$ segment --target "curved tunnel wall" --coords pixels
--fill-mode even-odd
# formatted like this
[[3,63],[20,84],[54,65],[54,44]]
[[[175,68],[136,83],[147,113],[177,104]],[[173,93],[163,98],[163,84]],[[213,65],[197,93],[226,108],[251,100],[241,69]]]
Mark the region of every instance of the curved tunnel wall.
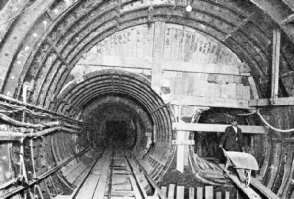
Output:
[[[35,86],[35,90],[30,95],[29,102],[53,110],[58,110],[67,115],[80,112],[82,105],[86,103],[87,99],[75,99],[69,96],[65,96],[70,103],[61,105],[56,99],[64,85],[74,79],[69,75],[71,69],[81,56],[96,43],[119,29],[159,20],[189,26],[214,37],[225,44],[250,66],[255,80],[258,84],[260,97],[269,97],[269,83],[271,52],[271,31],[275,28],[280,28],[285,31],[282,35],[282,40],[280,85],[280,96],[293,96],[293,43],[292,26],[281,24],[281,19],[285,19],[292,13],[291,8],[282,3],[276,4],[281,6],[273,6],[268,13],[262,12],[258,7],[266,12],[266,7],[256,5],[250,1],[235,1],[193,1],[193,12],[187,15],[184,10],[186,4],[179,4],[173,7],[166,2],[153,5],[153,10],[149,11],[150,4],[141,5],[141,1],[125,2],[118,4],[109,2],[87,1],[78,1],[70,7],[62,1],[37,1],[28,8],[27,12],[17,17],[18,21],[7,25],[4,34],[1,34],[1,77],[1,85],[3,94],[17,98],[21,98],[21,94],[23,83],[28,82]],[[292,182],[293,177],[292,134],[284,134],[271,131],[267,138],[268,148],[262,167],[261,174],[264,184],[286,198],[292,194],[294,189]],[[293,116],[292,108],[284,107],[269,110],[268,119],[274,126],[282,128],[292,127],[293,123],[284,121],[290,121]],[[164,131],[165,127],[162,122],[168,123],[168,119],[163,115],[168,115],[167,111],[160,113],[154,112],[151,119],[160,126],[158,131],[163,133],[158,135],[159,140],[171,139]],[[142,100],[147,95],[142,92],[142,96],[138,97],[138,101],[146,106],[149,114],[163,102]],[[126,82],[123,91],[117,88],[113,91],[131,95],[135,95],[130,89],[131,84]],[[97,85],[95,89],[97,95],[106,93],[110,89]],[[39,170],[45,170],[44,163],[38,165]],[[46,139],[38,142],[48,145],[49,141]],[[105,82],[110,83],[111,76]],[[76,111],[71,104],[77,106]],[[61,143],[57,143],[53,146],[62,145]],[[157,106],[148,104],[154,102]],[[73,153],[67,150],[68,154]],[[283,12],[278,11],[283,8]]]
[[[171,142],[173,136],[171,128],[172,116],[168,106],[166,106],[158,94],[155,93],[150,86],[150,82],[146,78],[139,75],[124,71],[114,70],[104,70],[90,73],[83,76],[84,80],[79,83],[74,82],[66,87],[60,95],[55,104],[55,110],[62,113],[66,113],[70,115],[77,112],[75,110],[83,110],[82,117],[80,117],[90,124],[93,119],[91,116],[83,117],[83,114],[98,110],[103,107],[103,103],[111,103],[108,109],[111,109],[111,106],[119,103],[130,107],[131,110],[140,116],[144,127],[144,131],[140,131],[138,137],[137,144],[134,151],[139,154],[147,147],[143,145],[146,143],[145,133],[151,133],[152,137],[152,141],[156,144],[151,155],[158,161],[160,161],[161,169],[155,168],[154,170],[157,174],[153,177],[159,180],[158,176],[162,176],[164,172],[164,167],[168,168],[172,154],[174,153],[170,153],[173,149]],[[99,97],[106,96],[102,101],[99,101]],[[120,95],[117,99],[112,96]],[[100,118],[95,116],[94,112],[93,117]],[[94,134],[100,132],[91,132]],[[62,100],[61,102],[58,99]]]

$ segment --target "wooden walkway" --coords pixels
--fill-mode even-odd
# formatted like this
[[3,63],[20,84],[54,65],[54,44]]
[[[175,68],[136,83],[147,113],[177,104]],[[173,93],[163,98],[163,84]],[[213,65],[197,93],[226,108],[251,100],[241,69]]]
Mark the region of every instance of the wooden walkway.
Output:
[[91,166],[87,166],[82,162],[74,165],[64,172],[63,174],[66,179],[77,187],[71,195],[59,195],[54,198],[56,199],[123,199],[127,198],[130,199],[155,198],[152,196],[148,196],[144,188],[147,184],[144,184],[144,176],[140,170],[132,156],[121,148],[116,148],[112,149],[107,149]]
[[[230,192],[226,191],[227,192],[215,191],[214,190],[213,186],[206,186],[204,187],[191,187],[187,188],[189,193],[188,196],[189,199],[230,199]],[[167,186],[162,186],[161,189],[163,192],[165,196],[167,196],[168,199],[185,199],[185,187],[183,186],[177,186],[174,184],[170,184]]]
[[[228,191],[214,190],[213,186],[208,185],[204,187],[187,187],[171,184],[164,186],[159,189],[156,184],[148,175],[148,173],[138,160],[128,152],[124,151],[122,147],[115,146],[117,147],[106,149],[95,157],[92,163],[86,164],[82,161],[77,161],[72,164],[67,166],[62,173],[66,180],[75,187],[71,195],[57,195],[54,199],[126,199],[124,198],[133,199],[188,199],[231,199],[235,197]],[[225,171],[228,177],[251,199],[259,199],[262,197],[250,187],[246,187],[239,181],[238,177],[226,171]],[[253,179],[252,186],[262,191],[262,195],[271,198],[279,198],[269,190],[263,187],[257,180]],[[149,186],[155,191],[147,194],[145,190]],[[223,169],[223,165],[218,166]]]

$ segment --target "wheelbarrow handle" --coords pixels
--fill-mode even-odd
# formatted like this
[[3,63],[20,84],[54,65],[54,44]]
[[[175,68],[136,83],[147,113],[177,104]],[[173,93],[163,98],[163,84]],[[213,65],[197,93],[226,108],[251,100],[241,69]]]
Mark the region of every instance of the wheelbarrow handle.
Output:
[[227,153],[225,149],[222,147],[220,148],[222,149],[225,156],[227,157]]

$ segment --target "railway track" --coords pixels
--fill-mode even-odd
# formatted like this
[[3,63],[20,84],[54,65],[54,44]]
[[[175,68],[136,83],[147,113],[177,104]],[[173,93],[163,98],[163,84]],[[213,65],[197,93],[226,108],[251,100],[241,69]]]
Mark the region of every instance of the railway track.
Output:
[[[55,199],[120,199],[127,198],[132,199],[165,198],[165,196],[160,197],[161,190],[156,186],[151,185],[155,184],[148,176],[146,178],[147,172],[142,171],[143,168],[139,165],[140,163],[126,150],[119,144],[114,145],[104,150],[104,151],[94,162],[91,167],[89,167],[84,171],[76,171],[79,172],[87,173],[82,180],[79,181],[75,190],[70,196],[58,195]],[[147,193],[144,187],[150,185],[155,191]]]

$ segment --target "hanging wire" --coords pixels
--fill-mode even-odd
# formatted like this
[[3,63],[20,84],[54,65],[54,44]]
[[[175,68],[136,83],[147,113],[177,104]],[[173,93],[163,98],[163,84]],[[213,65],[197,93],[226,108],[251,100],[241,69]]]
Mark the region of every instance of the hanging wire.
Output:
[[256,114],[256,110],[255,112],[242,114],[238,114],[238,116],[249,116],[255,114]]
[[276,128],[270,125],[264,118],[260,113],[258,109],[256,113],[257,113],[257,114],[266,125],[271,129],[278,132],[294,132],[294,129],[289,129],[285,130]]

